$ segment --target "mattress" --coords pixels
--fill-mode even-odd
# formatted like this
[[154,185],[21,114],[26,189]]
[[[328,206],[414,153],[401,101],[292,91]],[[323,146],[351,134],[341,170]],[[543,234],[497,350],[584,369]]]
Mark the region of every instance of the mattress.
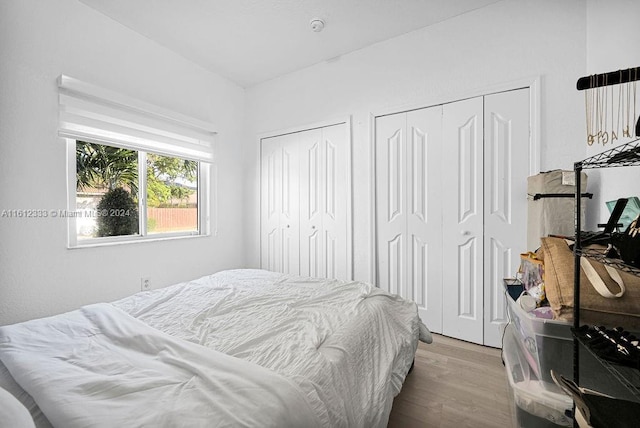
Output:
[[[142,370],[166,349],[176,350],[175,358],[165,358],[170,364],[157,370],[185,377],[182,371],[220,383],[220,376],[229,376],[228,386],[208,387],[204,384],[197,387],[214,395],[209,403],[203,402],[204,407],[227,400],[230,407],[222,406],[218,413],[193,420],[191,426],[211,426],[211,420],[221,421],[218,425],[238,425],[234,418],[240,413],[257,416],[264,427],[265,416],[287,419],[267,425],[278,426],[312,425],[338,427],[365,427],[386,426],[394,396],[399,392],[416,350],[418,338],[430,342],[429,332],[419,319],[416,304],[361,282],[305,278],[258,270],[231,270],[157,290],[140,293],[109,304],[93,305],[71,313],[38,321],[41,325],[31,325],[24,347],[33,349],[19,349],[20,330],[30,322],[0,328],[0,357],[19,386],[40,405],[38,397],[56,412],[60,406],[48,402],[48,391],[43,392],[37,373],[31,373],[35,380],[26,378],[24,372],[33,372],[26,362],[34,355],[34,331],[43,330],[43,343],[49,348],[56,348],[48,326],[70,316],[80,325],[91,324],[101,336],[113,338],[107,346],[116,355],[135,351]],[[117,367],[115,375],[121,375],[122,368],[103,355],[92,388],[105,390],[114,387],[113,378],[104,374]],[[51,391],[68,381],[78,390],[84,390],[72,382],[85,384],[87,379],[67,380],[64,370],[47,370],[39,375],[51,382]],[[257,394],[249,394],[245,403],[233,395],[236,388],[233,378],[235,372],[242,382],[246,381],[244,373],[254,373],[250,380],[255,386],[242,386]],[[50,415],[43,407],[45,417],[35,418],[38,426],[46,426]],[[187,377],[162,380],[164,387],[185,381]],[[172,426],[168,417],[153,420],[155,425]],[[65,415],[54,415],[68,426],[82,426],[70,424]],[[151,397],[153,388],[135,385]],[[62,361],[76,356],[56,357],[57,349],[50,358]],[[11,391],[25,402],[30,398],[15,390]],[[144,398],[134,400],[138,409],[144,408]],[[249,418],[243,424],[247,426],[258,425]],[[271,391],[264,385],[280,385]],[[129,336],[137,336],[134,341],[127,343]],[[111,342],[124,343],[121,349]],[[114,418],[119,405],[109,415]],[[86,346],[76,342],[76,349]],[[183,394],[172,389],[171,394]],[[96,355],[88,353],[89,360]]]

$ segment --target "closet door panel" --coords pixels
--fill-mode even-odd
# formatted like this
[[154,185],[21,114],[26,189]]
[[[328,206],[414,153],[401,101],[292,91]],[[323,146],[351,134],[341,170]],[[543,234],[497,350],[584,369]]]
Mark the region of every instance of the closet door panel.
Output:
[[262,140],[261,215],[261,266],[266,269],[286,273],[299,274],[299,232],[298,149],[291,135],[285,135]]
[[442,158],[443,171],[442,176],[442,200],[444,209],[448,211],[443,214],[443,248],[443,334],[476,343],[483,344],[483,159],[483,101],[480,97],[444,105],[443,110],[443,139],[446,143]]
[[286,273],[317,277],[349,279],[351,258],[349,248],[350,179],[350,139],[348,122],[336,125],[261,139],[261,268]]
[[456,140],[450,141],[456,146],[454,150],[458,153],[456,169],[456,174],[458,203],[456,212],[458,224],[463,224],[469,220],[469,225],[478,219],[482,207],[478,190],[482,188],[481,163],[482,155],[481,122],[482,119],[475,114],[467,118],[465,122],[457,127],[457,131]]
[[376,145],[375,149],[376,157],[376,216],[378,263],[377,270],[378,286],[382,289],[395,294],[400,294],[407,289],[406,281],[407,275],[407,245],[406,241],[407,229],[406,172],[406,139],[407,119],[406,112],[376,118]]
[[261,169],[261,268],[279,272],[282,266],[281,237],[280,222],[282,201],[281,188],[282,190],[281,154],[283,143],[283,137],[275,137],[262,140]]
[[322,255],[324,250],[323,245],[322,206],[324,194],[323,186],[322,149],[322,129],[315,129],[295,134],[299,148],[300,160],[300,265],[301,275],[315,277],[319,277],[323,275]]
[[442,217],[441,190],[442,122],[442,105],[428,108],[407,112],[407,183],[408,207],[407,218],[408,244],[407,289],[403,291],[403,297],[416,301],[421,318],[433,332],[440,333],[442,329]]
[[503,324],[507,322],[506,315],[502,279],[511,276],[517,271],[519,263],[519,253],[526,248],[526,203],[529,156],[529,88],[485,96],[484,126],[485,138],[485,160],[484,165],[485,199],[485,250],[487,261],[484,278],[485,337],[484,341],[486,345],[500,347]]
[[517,270],[519,250],[526,247],[526,179],[529,174],[529,88],[465,100],[449,104],[376,118],[375,131],[377,286],[417,302],[421,317],[433,331],[472,342],[499,347],[505,313],[502,280]]
[[283,146],[281,152],[281,168],[282,174],[280,227],[282,254],[282,264],[281,271],[285,273],[298,275],[300,273],[299,226],[299,165],[298,146],[296,141],[291,134],[283,137]]
[[348,167],[349,151],[347,128],[346,123],[322,128],[322,148],[323,188],[321,193],[323,197],[322,212],[323,240],[322,245],[322,277],[331,278],[348,279],[347,253],[348,197]]

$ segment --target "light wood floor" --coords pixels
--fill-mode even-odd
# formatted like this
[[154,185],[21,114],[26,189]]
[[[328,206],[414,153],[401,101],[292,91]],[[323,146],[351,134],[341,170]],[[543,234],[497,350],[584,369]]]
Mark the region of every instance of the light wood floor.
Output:
[[393,428],[436,427],[475,427],[512,427],[511,410],[509,404],[506,372],[502,363],[500,350],[481,346],[434,334],[434,343],[427,345],[420,342],[416,355],[414,369],[408,376],[399,395],[395,398],[388,427]]

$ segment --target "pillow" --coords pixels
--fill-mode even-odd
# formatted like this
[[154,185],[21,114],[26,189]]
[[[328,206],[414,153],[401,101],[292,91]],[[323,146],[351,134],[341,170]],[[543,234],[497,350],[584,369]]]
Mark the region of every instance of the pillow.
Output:
[[[640,331],[640,277],[623,272],[619,272],[627,290],[622,297],[615,299],[604,298],[592,286],[583,269],[580,270],[580,292],[580,316],[581,324],[601,324],[613,327],[620,326],[630,330]],[[545,293],[556,318],[571,321],[573,317],[574,256],[564,238],[542,238],[541,256],[544,261],[545,279]],[[609,276],[601,263],[590,260],[596,271],[600,276],[609,290],[614,294],[620,291],[619,287]]]
[[0,421],[2,421],[2,426],[18,428],[35,428],[34,422],[28,410],[24,407],[20,401],[7,391],[1,388],[0,389]]

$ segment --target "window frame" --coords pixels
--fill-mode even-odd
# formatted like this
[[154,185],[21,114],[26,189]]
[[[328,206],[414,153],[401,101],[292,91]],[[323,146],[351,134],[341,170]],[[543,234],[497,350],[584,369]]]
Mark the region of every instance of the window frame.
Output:
[[[89,138],[74,138],[66,137],[67,161],[67,210],[68,248],[72,249],[146,242],[205,237],[211,235],[210,219],[211,195],[211,164],[198,159],[198,181],[197,231],[175,232],[165,232],[149,234],[147,230],[147,193],[146,160],[148,151],[133,148],[138,154],[138,182],[139,188],[138,201],[139,223],[139,233],[134,235],[127,235],[108,237],[101,237],[78,239],[76,217],[72,214],[77,212],[77,181],[76,158],[76,141],[80,140],[90,143],[122,148],[122,145]],[[164,156],[186,159],[171,153],[164,153],[160,151],[153,151],[152,153]]]

